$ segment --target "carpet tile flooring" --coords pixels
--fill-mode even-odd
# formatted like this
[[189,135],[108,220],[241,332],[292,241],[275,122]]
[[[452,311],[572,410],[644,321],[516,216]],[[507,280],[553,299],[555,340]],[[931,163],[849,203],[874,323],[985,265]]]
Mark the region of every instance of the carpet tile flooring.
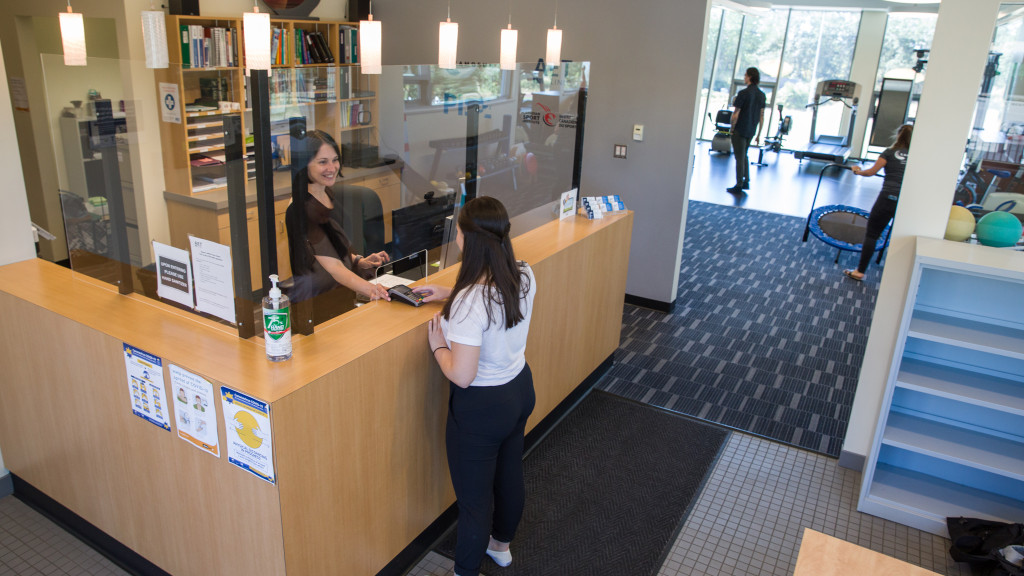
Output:
[[601,385],[605,391],[832,456],[839,456],[864,352],[881,270],[872,265],[864,282],[853,282],[841,274],[842,268],[854,266],[856,255],[845,252],[835,264],[836,251],[812,237],[805,243],[800,241],[805,219],[690,201],[675,311],[671,315],[631,305],[625,307],[621,343],[612,369]]

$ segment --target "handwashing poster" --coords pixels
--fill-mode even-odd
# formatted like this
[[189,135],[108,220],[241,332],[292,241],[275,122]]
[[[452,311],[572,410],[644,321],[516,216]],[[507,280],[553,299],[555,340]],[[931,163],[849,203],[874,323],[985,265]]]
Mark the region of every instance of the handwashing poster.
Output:
[[171,389],[174,400],[178,437],[198,448],[218,457],[220,457],[214,388],[210,382],[200,376],[170,363],[169,368]]
[[123,342],[123,346],[130,397],[133,413],[155,425],[170,431],[169,415],[164,388],[162,362],[161,358]]
[[229,462],[272,484],[276,483],[274,468],[269,408],[268,404],[222,385],[221,394],[225,424],[227,449]]

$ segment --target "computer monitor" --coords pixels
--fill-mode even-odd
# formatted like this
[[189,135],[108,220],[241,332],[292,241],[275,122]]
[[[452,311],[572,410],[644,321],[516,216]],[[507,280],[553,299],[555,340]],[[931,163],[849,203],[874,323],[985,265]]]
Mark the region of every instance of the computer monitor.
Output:
[[430,250],[441,246],[444,238],[446,217],[452,214],[454,207],[454,193],[441,196],[429,198],[422,202],[392,211],[392,244],[390,252],[392,259],[399,259],[422,250]]

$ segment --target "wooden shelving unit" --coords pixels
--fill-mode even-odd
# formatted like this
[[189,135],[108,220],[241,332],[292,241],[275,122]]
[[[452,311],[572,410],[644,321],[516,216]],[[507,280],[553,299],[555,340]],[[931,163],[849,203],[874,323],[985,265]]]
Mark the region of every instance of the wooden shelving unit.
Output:
[[980,517],[1012,522],[1024,517],[1024,298],[1023,254],[1014,251],[918,238],[918,250],[894,358],[871,451],[864,473],[858,510],[946,537],[946,518],[952,516]]
[[[169,42],[170,68],[155,72],[156,82],[177,86],[183,123],[160,122],[167,190],[175,194],[196,195],[224,189],[225,175],[223,156],[222,118],[225,113],[242,113],[242,126],[251,148],[251,111],[244,65],[242,18],[168,15],[167,25],[171,38]],[[286,119],[297,115],[306,117],[308,127],[323,130],[333,135],[341,145],[355,141],[365,145],[376,145],[376,78],[359,74],[348,47],[341,42],[342,35],[351,43],[358,23],[271,19],[272,29],[278,30],[279,64],[274,64],[271,79],[271,117],[279,116],[272,130],[274,136],[287,133]],[[214,63],[218,66],[195,67],[197,59],[182,42],[182,33],[195,31],[200,26],[210,38],[201,63]],[[211,109],[194,109],[194,102],[205,97]],[[227,102],[231,110],[221,111],[221,102]],[[305,47],[300,55],[298,41],[304,41]],[[254,178],[254,169],[250,162],[249,175]]]

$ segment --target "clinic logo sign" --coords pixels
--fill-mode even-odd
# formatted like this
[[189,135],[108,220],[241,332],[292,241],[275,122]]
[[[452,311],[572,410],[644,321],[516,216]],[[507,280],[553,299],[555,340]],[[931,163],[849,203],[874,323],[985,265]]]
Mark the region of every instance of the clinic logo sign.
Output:
[[555,113],[547,106],[538,102],[534,102],[534,110],[521,113],[521,122],[525,124],[543,124],[549,127],[554,127],[576,129],[577,119],[576,115],[570,114],[565,114],[559,115]]

